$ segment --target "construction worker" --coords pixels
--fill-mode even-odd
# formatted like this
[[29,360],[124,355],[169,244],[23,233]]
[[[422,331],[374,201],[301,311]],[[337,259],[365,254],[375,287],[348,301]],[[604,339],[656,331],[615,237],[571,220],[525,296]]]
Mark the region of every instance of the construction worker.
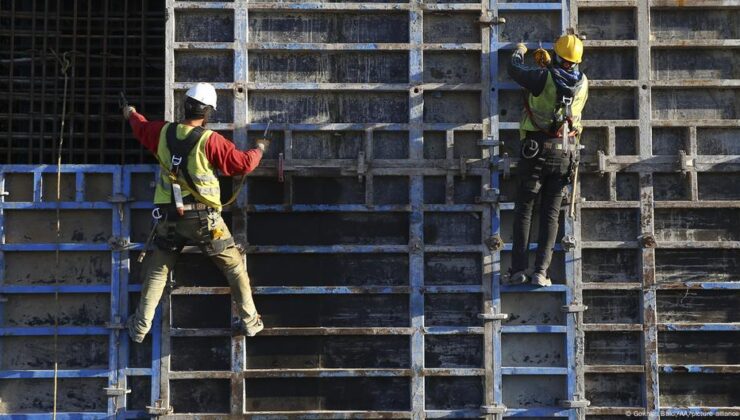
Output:
[[[524,57],[528,48],[522,43],[517,44],[508,67],[508,74],[527,91],[520,127],[521,150],[518,171],[519,181],[514,220],[512,259],[508,280],[509,284],[520,284],[530,281],[537,286],[548,286],[552,284],[547,274],[558,229],[559,215],[565,187],[570,184],[577,165],[578,140],[582,131],[581,114],[588,97],[588,80],[578,67],[582,60],[583,43],[575,34],[561,36],[555,43],[553,59],[542,47],[535,52],[536,67],[524,66]],[[534,204],[540,194],[538,245],[533,269],[528,269],[529,263],[528,253],[530,229]]]
[[256,148],[242,152],[220,134],[204,128],[210,114],[217,109],[216,89],[208,83],[198,83],[187,91],[184,100],[184,120],[178,124],[161,121],[149,121],[128,104],[123,107],[123,115],[129,122],[138,141],[156,156],[161,166],[154,197],[155,210],[153,214],[157,219],[152,235],[155,249],[144,262],[144,277],[141,298],[136,313],[128,319],[127,326],[131,340],[141,343],[151,327],[153,317],[167,281],[168,274],[173,268],[179,254],[186,242],[198,245],[212,260],[224,274],[231,288],[232,298],[237,304],[239,318],[232,326],[233,335],[253,336],[264,328],[253,301],[249,280],[243,258],[220,214],[222,206],[216,169],[224,176],[245,175],[256,168],[270,143],[268,138],[258,140]]

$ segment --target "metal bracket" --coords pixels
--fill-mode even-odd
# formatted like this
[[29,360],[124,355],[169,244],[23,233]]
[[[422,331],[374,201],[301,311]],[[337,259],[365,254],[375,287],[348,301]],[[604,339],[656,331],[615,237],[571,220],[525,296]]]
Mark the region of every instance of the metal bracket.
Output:
[[476,203],[498,203],[500,195],[500,190],[496,188],[487,188],[485,186],[481,195],[475,198]]
[[121,204],[134,201],[134,199],[123,194],[118,193],[108,196],[108,202],[117,204]]
[[638,236],[638,240],[640,244],[643,248],[654,248],[657,246],[657,242],[653,234],[646,234]]
[[243,100],[245,99],[246,89],[243,83],[239,82],[236,82],[234,86],[234,97],[237,99]]
[[504,244],[503,240],[499,234],[497,234],[487,238],[484,242],[487,247],[492,251],[498,251],[503,248]]
[[284,159],[284,155],[283,153],[279,153],[278,158],[278,166],[277,170],[278,174],[278,182],[283,183],[285,179],[284,176],[284,165],[285,167]]
[[498,146],[503,145],[503,141],[501,141],[497,139],[493,139],[493,136],[486,137],[488,138],[478,140],[477,145],[481,147],[494,147]]
[[410,250],[413,252],[421,252],[422,248],[423,248],[422,241],[418,239],[412,239],[409,243]]
[[481,15],[479,19],[479,23],[484,26],[489,25],[498,25],[506,23],[506,19],[502,17],[497,16],[493,16],[491,12],[486,13]]
[[115,316],[112,322],[107,322],[104,324],[107,329],[121,330],[126,328],[125,324],[121,321],[121,317],[119,316]]
[[598,166],[598,170],[600,174],[601,175],[602,175],[606,172],[607,162],[606,156],[604,152],[600,150],[598,152],[597,150]]
[[506,320],[509,318],[509,314],[503,313],[496,313],[490,312],[492,313],[481,313],[477,315],[477,318],[486,321],[501,321]]
[[156,416],[160,416],[167,415],[173,412],[173,408],[169,406],[167,407],[163,407],[163,400],[160,399],[156,401],[154,406],[146,406],[147,413]]
[[496,404],[494,405],[485,405],[480,407],[481,413],[483,414],[490,415],[505,414],[507,407],[503,405]]
[[576,304],[565,305],[561,307],[561,311],[564,312],[568,313],[585,312],[588,308],[588,306],[580,303],[574,303]]
[[108,241],[113,251],[121,251],[126,250],[132,247],[132,245],[127,238],[113,236]]
[[566,252],[569,252],[575,249],[577,244],[577,241],[575,237],[571,235],[567,235],[562,238],[561,243],[561,244],[563,248]]
[[585,408],[591,405],[589,400],[560,400],[559,402],[561,407],[570,409],[575,408]]
[[467,170],[467,165],[466,158],[464,157],[460,157],[459,160],[459,165],[460,173],[462,180],[466,180]]
[[686,175],[689,170],[689,167],[693,167],[694,165],[693,163],[693,159],[688,156],[684,150],[680,150],[679,153],[679,158],[680,170],[683,175]]
[[131,393],[130,389],[114,387],[107,387],[102,389],[105,391],[106,396],[110,397],[121,396]]
[[358,154],[357,163],[357,167],[358,181],[362,181],[364,175],[366,174],[367,166],[365,162],[365,152],[361,150]]
[[508,179],[510,177],[511,167],[511,158],[508,153],[504,153],[502,157],[500,158],[499,163],[499,169],[502,170],[504,179]]
[[0,191],[0,196],[9,196],[10,194],[10,192],[6,191]]

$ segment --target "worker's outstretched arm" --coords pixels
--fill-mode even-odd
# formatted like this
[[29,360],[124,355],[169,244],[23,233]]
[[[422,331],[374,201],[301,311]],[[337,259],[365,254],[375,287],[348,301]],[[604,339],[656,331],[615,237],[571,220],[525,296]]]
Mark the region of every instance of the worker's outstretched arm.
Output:
[[522,44],[518,44],[516,49],[512,55],[511,59],[508,66],[508,73],[513,80],[533,94],[531,95],[538,96],[543,90],[546,83],[548,70],[544,68],[526,66],[524,63],[524,56],[528,49]]
[[206,157],[225,176],[243,175],[253,171],[259,164],[263,155],[263,151],[259,148],[255,148],[244,151],[237,149],[234,144],[225,138],[217,132],[213,132],[209,138],[206,145]]
[[127,113],[124,109],[124,117],[127,117],[128,121],[137,140],[150,151],[156,154],[161,130],[166,123],[163,121],[154,121],[150,122],[142,115],[137,112],[132,106]]

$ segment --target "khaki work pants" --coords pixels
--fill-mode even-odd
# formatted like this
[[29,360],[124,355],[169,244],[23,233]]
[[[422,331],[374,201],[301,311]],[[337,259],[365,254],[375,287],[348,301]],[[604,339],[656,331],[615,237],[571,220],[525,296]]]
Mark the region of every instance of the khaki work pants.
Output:
[[[223,232],[222,240],[230,239],[231,235],[219,212],[208,213],[210,226],[203,226],[200,218],[179,218],[161,223],[157,226],[157,236],[160,243],[163,238],[172,237],[172,229],[174,228],[174,250],[163,246],[157,246],[153,252],[146,257],[143,269],[144,279],[140,301],[136,312],[129,324],[129,332],[135,341],[140,341],[150,330],[155,311],[167,282],[169,272],[174,268],[178,256],[185,243],[201,243],[212,240],[210,230],[217,228]],[[247,327],[255,325],[259,322],[256,308],[252,296],[250,284],[243,257],[237,248],[232,245],[210,257],[227,279],[231,289],[232,299],[236,303],[240,320]]]

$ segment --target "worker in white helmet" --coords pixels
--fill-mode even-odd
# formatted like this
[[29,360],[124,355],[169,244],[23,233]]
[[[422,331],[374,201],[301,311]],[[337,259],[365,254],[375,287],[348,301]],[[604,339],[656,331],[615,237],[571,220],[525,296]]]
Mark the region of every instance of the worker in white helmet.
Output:
[[168,273],[172,270],[179,254],[186,243],[195,244],[212,259],[228,280],[240,316],[233,324],[234,335],[253,336],[264,328],[254,303],[244,260],[221,216],[221,192],[216,170],[226,176],[245,175],[256,168],[270,143],[268,138],[258,139],[256,148],[245,151],[237,150],[233,143],[218,133],[204,128],[205,123],[217,107],[217,95],[214,87],[207,83],[198,83],[186,92],[184,103],[184,118],[181,122],[149,121],[130,106],[123,106],[123,115],[129,122],[136,138],[155,155],[161,166],[154,196],[154,217],[161,216],[155,223],[152,234],[155,250],[144,260],[143,273],[144,277],[141,298],[136,313],[128,318],[127,325],[130,337],[135,342],[142,342],[151,327],[155,311],[167,282]]

